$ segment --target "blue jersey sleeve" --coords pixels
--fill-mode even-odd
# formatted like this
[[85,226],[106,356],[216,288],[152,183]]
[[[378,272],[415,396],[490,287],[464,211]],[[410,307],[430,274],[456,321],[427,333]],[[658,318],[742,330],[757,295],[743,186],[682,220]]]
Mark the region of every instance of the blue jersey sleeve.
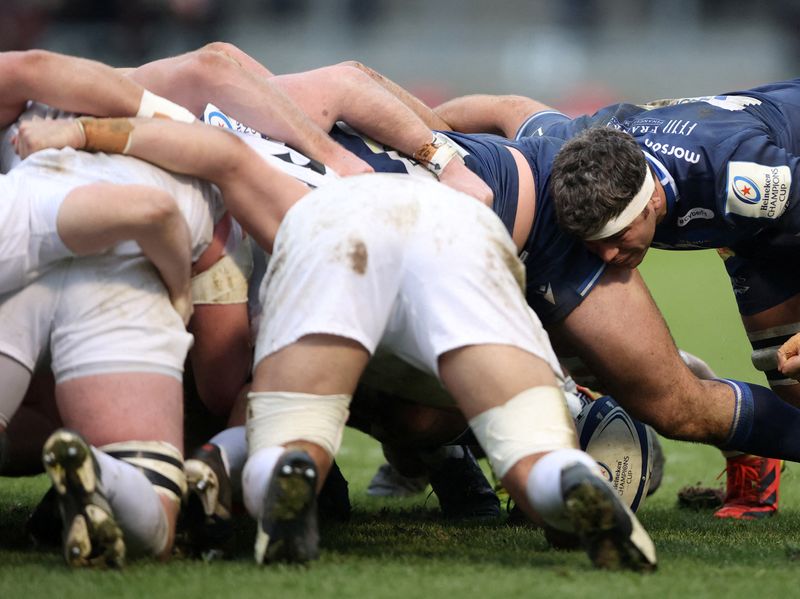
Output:
[[737,226],[747,226],[754,222],[756,227],[776,227],[787,232],[800,233],[800,217],[798,183],[800,172],[800,158],[774,143],[770,135],[765,132],[759,132],[740,141],[727,162],[721,166],[718,179],[721,189],[717,192],[726,217]]

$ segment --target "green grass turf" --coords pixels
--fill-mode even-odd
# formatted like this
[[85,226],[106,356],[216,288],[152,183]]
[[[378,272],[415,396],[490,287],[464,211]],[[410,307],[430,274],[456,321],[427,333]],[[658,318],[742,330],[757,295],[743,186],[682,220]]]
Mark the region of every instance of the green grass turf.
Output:
[[[135,562],[120,572],[68,571],[55,551],[30,549],[21,529],[27,514],[47,485],[43,478],[16,479],[0,478],[0,599],[71,597],[267,597],[502,597],[765,597],[792,596],[800,575],[800,515],[797,508],[800,484],[793,464],[785,471],[779,516],[755,523],[714,521],[710,512],[692,512],[676,508],[676,492],[680,487],[700,481],[707,485],[722,484],[715,479],[724,463],[714,448],[665,441],[667,461],[663,486],[640,510],[641,520],[651,533],[659,551],[659,571],[649,576],[594,571],[583,553],[551,551],[539,531],[496,524],[471,525],[440,522],[436,514],[436,499],[423,496],[406,500],[381,500],[367,497],[364,490],[376,466],[382,461],[378,446],[363,435],[348,430],[339,460],[350,485],[355,514],[349,525],[328,525],[323,531],[322,559],[310,567],[257,567],[251,561],[252,526],[243,518],[240,551],[233,561],[206,563],[178,559],[167,565],[146,561]],[[721,375],[759,382],[760,377],[749,364],[747,342],[741,330],[721,263],[713,253],[664,254],[653,251],[642,269],[681,346],[705,358]]]

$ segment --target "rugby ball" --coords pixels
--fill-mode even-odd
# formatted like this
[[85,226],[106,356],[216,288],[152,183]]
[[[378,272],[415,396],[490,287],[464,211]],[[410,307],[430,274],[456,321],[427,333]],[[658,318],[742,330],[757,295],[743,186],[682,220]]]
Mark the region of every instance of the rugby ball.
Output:
[[653,465],[653,447],[652,432],[642,423],[632,418],[609,396],[603,396],[584,406],[575,419],[580,447],[597,461],[600,472],[611,484],[620,496],[634,512],[641,506],[647,494]]

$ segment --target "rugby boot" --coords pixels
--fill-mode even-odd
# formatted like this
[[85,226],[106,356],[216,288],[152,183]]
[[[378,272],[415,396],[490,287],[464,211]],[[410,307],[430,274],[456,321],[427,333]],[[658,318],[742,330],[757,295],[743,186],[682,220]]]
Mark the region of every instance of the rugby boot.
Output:
[[53,433],[45,443],[43,450],[43,461],[46,472],[51,480],[56,493],[63,526],[62,539],[65,561],[72,567],[94,566],[101,567],[122,567],[125,559],[125,546],[122,533],[115,521],[113,513],[99,486],[101,473],[88,444],[75,432],[62,429]]
[[316,488],[318,477],[317,467],[305,451],[290,450],[283,453],[276,465],[268,485],[257,527],[255,547],[255,559],[257,563],[287,562],[294,563],[304,563],[319,558],[319,537],[317,516]]
[[782,461],[777,459],[763,458],[746,454],[727,458],[726,469],[727,478],[725,499],[722,507],[714,513],[714,517],[747,520],[765,518],[774,515],[778,509],[778,495],[782,465]]
[[565,509],[565,514],[592,562],[598,568],[617,570],[625,569],[642,572],[653,571],[656,567],[656,552],[652,541],[636,517],[608,483],[595,474],[584,464],[577,463],[563,469],[561,473],[561,488]]
[[494,519],[500,517],[500,500],[487,479],[473,454],[467,446],[461,446],[463,450],[463,457],[447,457],[435,466],[430,468],[429,475],[430,484],[438,499],[443,516],[449,519]]
[[428,476],[412,477],[407,477],[402,474],[391,464],[387,462],[381,465],[377,470],[371,480],[367,488],[367,494],[371,496],[380,497],[410,497],[418,494],[425,490],[428,485]]
[[189,554],[209,559],[221,557],[230,552],[233,539],[232,504],[232,486],[218,446],[207,442],[195,450],[191,456],[184,464],[187,482],[187,489],[184,506],[181,514],[182,526],[187,536]]

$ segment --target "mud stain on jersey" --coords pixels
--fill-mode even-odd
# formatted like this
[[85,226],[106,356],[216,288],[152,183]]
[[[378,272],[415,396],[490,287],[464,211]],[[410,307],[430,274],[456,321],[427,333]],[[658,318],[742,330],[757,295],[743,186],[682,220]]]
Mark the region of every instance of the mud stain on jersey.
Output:
[[270,280],[275,280],[281,273],[282,268],[286,262],[287,258],[287,254],[282,248],[277,254],[272,256],[269,264],[268,273]]
[[44,156],[40,156],[38,160],[34,163],[38,169],[45,173],[51,173],[49,174],[67,172],[68,170],[64,163],[64,155],[54,152],[49,152]]
[[492,239],[486,249],[486,262],[484,284],[508,309],[513,310],[524,301],[525,273],[521,263],[507,245],[499,240]]
[[526,286],[525,273],[524,266],[518,258],[517,255],[509,250],[507,245],[499,242],[495,242],[499,253],[503,262],[513,276],[520,290],[524,294]]
[[398,232],[405,235],[411,231],[418,221],[420,216],[420,207],[418,202],[411,201],[395,204],[386,214],[386,219],[389,224],[397,229]]
[[347,254],[352,270],[358,274],[363,275],[366,271],[368,263],[368,253],[366,245],[362,240],[350,240]]

